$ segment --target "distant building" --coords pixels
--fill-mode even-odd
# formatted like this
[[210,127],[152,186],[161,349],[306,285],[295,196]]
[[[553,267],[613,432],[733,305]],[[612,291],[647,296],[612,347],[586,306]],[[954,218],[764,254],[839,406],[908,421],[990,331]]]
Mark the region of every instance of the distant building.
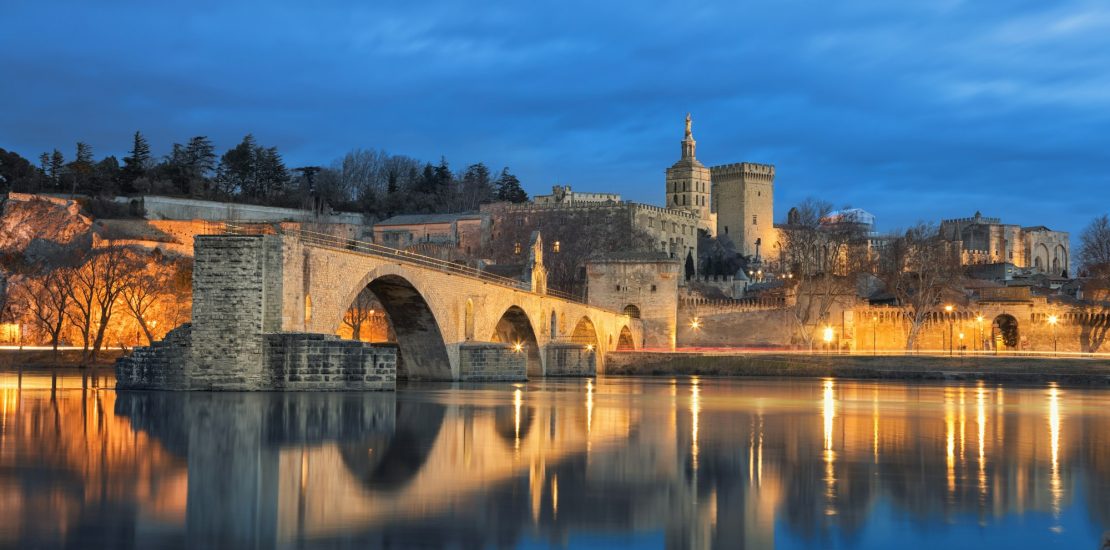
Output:
[[979,211],[973,217],[943,220],[941,224],[941,234],[947,240],[959,243],[962,263],[966,265],[997,264],[1009,263],[1018,268],[1029,268],[1052,277],[1069,277],[1070,248],[1069,233],[1052,230],[1044,226],[1023,227],[1012,224],[1003,224],[999,218],[984,217]]
[[373,227],[373,237],[374,243],[399,249],[405,249],[422,244],[439,245],[448,248],[452,248],[465,255],[478,254],[488,242],[490,222],[489,214],[479,213],[401,215],[392,217],[377,223]]
[[621,202],[621,195],[614,193],[586,193],[573,191],[570,186],[561,186],[557,185],[552,187],[552,194],[548,195],[540,195],[534,196],[533,200],[534,204],[547,205],[559,204],[569,206],[596,203],[616,203]]

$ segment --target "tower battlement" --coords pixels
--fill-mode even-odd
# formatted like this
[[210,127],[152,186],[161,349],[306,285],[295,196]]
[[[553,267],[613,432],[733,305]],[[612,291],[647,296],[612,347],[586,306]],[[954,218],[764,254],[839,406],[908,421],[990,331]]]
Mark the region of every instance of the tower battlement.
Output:
[[762,179],[773,179],[775,175],[775,165],[746,162],[739,162],[709,167],[713,177],[725,177],[737,175]]

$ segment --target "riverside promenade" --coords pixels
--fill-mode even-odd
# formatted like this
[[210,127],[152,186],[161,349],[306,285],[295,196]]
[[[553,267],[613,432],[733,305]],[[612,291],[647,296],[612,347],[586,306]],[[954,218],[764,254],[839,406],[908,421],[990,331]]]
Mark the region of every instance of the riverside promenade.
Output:
[[979,380],[1001,382],[1034,383],[1054,382],[1069,385],[1110,387],[1110,356],[995,355],[991,354],[949,355],[940,354],[898,355],[831,354],[748,351],[697,351],[612,352],[606,365],[605,374],[632,376],[644,375],[754,377],[795,377],[920,380]]

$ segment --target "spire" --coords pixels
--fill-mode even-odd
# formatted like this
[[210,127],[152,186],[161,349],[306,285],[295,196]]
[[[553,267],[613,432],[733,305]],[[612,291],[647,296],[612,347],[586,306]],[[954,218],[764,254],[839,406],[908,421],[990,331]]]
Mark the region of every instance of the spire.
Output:
[[692,136],[691,125],[691,115],[687,113],[685,121],[685,136],[682,142],[682,159],[695,159],[695,154],[696,142]]

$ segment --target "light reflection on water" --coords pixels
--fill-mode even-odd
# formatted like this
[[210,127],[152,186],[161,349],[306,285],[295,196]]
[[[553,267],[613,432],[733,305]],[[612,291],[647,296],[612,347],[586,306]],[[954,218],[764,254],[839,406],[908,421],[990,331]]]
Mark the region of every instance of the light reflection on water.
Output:
[[969,548],[986,546],[1096,548],[1110,524],[1110,391],[1072,388],[820,380],[618,379],[540,381],[517,385],[411,385],[395,393],[329,393],[275,394],[116,392],[103,379],[0,373],[0,546],[218,547],[223,546],[284,547],[354,545],[374,547],[599,547],[622,546],[689,548]]

